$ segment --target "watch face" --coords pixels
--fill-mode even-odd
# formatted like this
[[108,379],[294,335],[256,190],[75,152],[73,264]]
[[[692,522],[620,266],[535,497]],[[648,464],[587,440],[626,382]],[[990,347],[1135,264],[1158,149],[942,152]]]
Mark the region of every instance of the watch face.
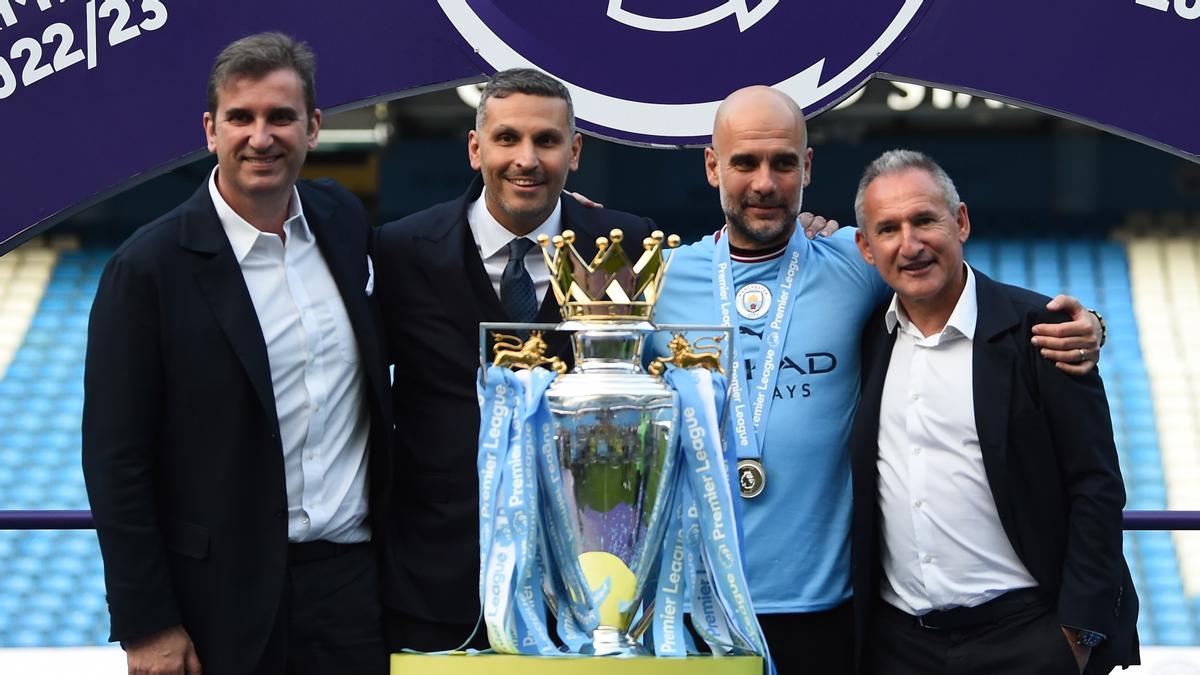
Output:
[[1080,631],[1078,641],[1080,645],[1088,647],[1095,647],[1104,639],[1100,634],[1089,631]]
[[1104,638],[1102,634],[1091,631],[1076,629],[1069,629],[1077,645],[1091,648],[1100,644]]

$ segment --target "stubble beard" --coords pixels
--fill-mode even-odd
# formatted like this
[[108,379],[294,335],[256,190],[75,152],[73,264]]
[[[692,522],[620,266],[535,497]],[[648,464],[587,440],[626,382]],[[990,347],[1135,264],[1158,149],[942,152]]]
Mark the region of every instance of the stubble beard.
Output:
[[558,201],[558,194],[549,190],[546,199],[538,202],[525,202],[508,195],[503,194],[501,187],[488,192],[488,202],[495,206],[496,210],[505,217],[519,229],[524,230],[526,234],[532,231],[542,224],[552,213]]
[[803,198],[803,188],[800,188],[793,205],[787,209],[780,220],[763,223],[752,227],[744,216],[744,208],[753,204],[741,203],[733,205],[722,187],[721,198],[727,225],[745,241],[752,242],[760,247],[765,247],[789,239],[794,231]]

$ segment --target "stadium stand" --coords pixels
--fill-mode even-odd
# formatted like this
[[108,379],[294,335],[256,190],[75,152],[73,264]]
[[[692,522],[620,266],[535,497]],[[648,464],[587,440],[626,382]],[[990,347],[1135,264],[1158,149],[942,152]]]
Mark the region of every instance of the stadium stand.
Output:
[[[1125,247],[1118,241],[1098,239],[972,239],[965,250],[969,263],[1000,281],[1028,287],[1050,296],[1065,291],[1104,314],[1109,332],[1101,363],[1110,405],[1116,443],[1127,490],[1127,509],[1148,510],[1185,507],[1168,500],[1168,484],[1159,450],[1159,429],[1156,425],[1147,361],[1142,356],[1147,334],[1157,334],[1157,330],[1139,322],[1141,315],[1134,310],[1134,286]],[[1126,532],[1125,549],[1143,605],[1138,630],[1143,644],[1190,645],[1197,643],[1195,612],[1186,598],[1195,598],[1197,590],[1184,587],[1172,532]],[[1163,354],[1180,354],[1172,347]],[[1173,308],[1172,314],[1188,314]]]
[[[80,250],[73,239],[59,238],[46,242],[34,240],[0,258],[0,363],[6,368],[0,383],[0,509],[87,509],[87,502],[80,465],[80,424],[83,404],[82,378],[87,319],[101,269],[112,249]],[[73,646],[106,644],[108,631],[101,563],[93,531],[0,531],[0,647]]]
[[[1149,390],[1153,408],[1142,412],[1144,433],[1156,432],[1160,440],[1161,460],[1164,477],[1167,509],[1200,510],[1200,497],[1195,488],[1200,480],[1200,357],[1189,343],[1200,327],[1200,239],[1185,217],[1177,214],[1154,221],[1145,217],[1134,219],[1117,233],[1126,243],[1133,286],[1133,303],[1142,335]],[[1200,608],[1200,535],[1196,532],[1172,532],[1169,537],[1178,552],[1182,591],[1174,595],[1150,578],[1150,601],[1172,614],[1193,614]],[[1165,551],[1169,542],[1165,536],[1159,546]]]
[[[1120,231],[1123,242],[1093,238],[971,239],[966,258],[976,268],[1000,280],[1033,288],[1048,295],[1067,291],[1104,314],[1110,330],[1102,364],[1130,509],[1200,509],[1200,443],[1200,352],[1188,352],[1184,341],[1200,319],[1200,240],[1131,226]],[[0,382],[0,509],[87,509],[79,461],[83,363],[87,318],[101,269],[113,249],[76,250],[68,242],[28,245],[0,258],[0,372],[7,368]],[[86,531],[28,532],[0,531],[0,647],[100,645],[106,642],[108,630],[100,557],[93,533]],[[1200,539],[1190,533],[1128,532],[1124,545],[1144,607],[1138,625],[1143,644],[1191,645],[1200,643],[1195,616],[1200,609]]]

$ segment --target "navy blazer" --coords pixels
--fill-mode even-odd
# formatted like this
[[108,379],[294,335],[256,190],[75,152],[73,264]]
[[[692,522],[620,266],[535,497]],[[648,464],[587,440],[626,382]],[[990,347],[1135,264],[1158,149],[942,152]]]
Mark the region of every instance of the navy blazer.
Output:
[[[182,623],[191,637],[206,673],[248,672],[255,666],[264,648],[282,598],[287,567],[286,492],[282,452],[268,357],[258,318],[240,268],[204,183],[185,203],[133,234],[106,264],[91,312],[86,361],[83,425],[83,469],[101,548],[114,640],[133,640]],[[390,477],[390,394],[375,310],[367,295],[369,227],[359,200],[331,180],[297,184],[305,216],[344,302],[359,350],[371,420],[369,447],[369,491],[373,518],[386,503]]]
[[[1048,297],[1000,283],[975,270],[978,316],[972,350],[974,410],[983,463],[1003,528],[1016,553],[1057,611],[1059,623],[1104,633],[1108,638],[1093,651],[1089,672],[1108,672],[1113,666],[1139,663],[1136,623],[1138,601],[1122,551],[1122,510],[1125,498],[1103,384],[1097,370],[1079,378],[1064,373],[1039,355],[1030,342],[1033,324],[1065,321],[1065,315],[1046,311]],[[855,598],[856,642],[860,657],[870,646],[870,614],[878,601],[881,576],[877,469],[880,402],[896,332],[886,332],[884,303],[868,322],[862,341],[862,392],[850,440],[854,492],[852,574]]]
[[[483,183],[478,175],[464,196],[379,227],[373,251],[379,300],[384,316],[389,357],[395,365],[393,398],[396,427],[395,495],[388,546],[388,569],[385,575],[385,605],[418,620],[474,625],[479,613],[478,492],[476,466],[479,423],[476,377],[480,361],[479,323],[509,320],[485,271],[467,220],[467,207],[481,195]],[[569,196],[562,199],[562,228],[576,231],[576,248],[587,258],[595,254],[594,240],[616,228],[624,230],[626,251],[636,260],[642,251],[641,242],[654,229],[651,220],[608,209],[586,209]],[[562,320],[553,292],[547,293],[536,321],[554,324]],[[552,351],[565,355],[565,340],[550,340]]]

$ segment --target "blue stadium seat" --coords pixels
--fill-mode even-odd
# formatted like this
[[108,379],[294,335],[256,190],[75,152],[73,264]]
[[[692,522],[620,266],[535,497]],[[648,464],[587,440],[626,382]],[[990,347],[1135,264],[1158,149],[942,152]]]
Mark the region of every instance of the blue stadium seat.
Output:
[[0,595],[11,595],[14,597],[18,597],[33,590],[35,585],[32,577],[24,574],[11,574],[0,578]]
[[19,648],[24,648],[39,647],[44,645],[46,633],[45,631],[34,630],[18,626],[15,630],[11,630],[6,644],[0,644],[0,646],[5,646]]

